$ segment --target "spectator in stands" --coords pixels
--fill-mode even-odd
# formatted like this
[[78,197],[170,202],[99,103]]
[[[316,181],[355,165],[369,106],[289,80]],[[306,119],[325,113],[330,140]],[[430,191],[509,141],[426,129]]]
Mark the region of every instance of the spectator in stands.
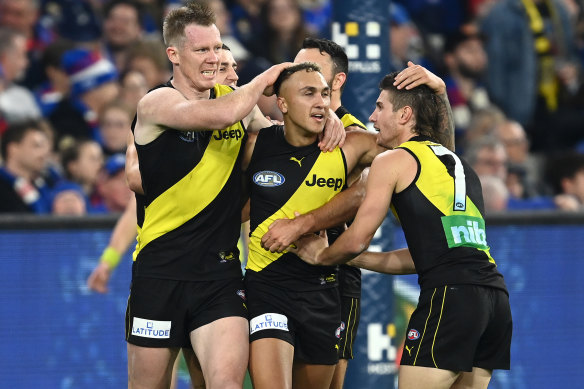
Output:
[[108,156],[119,153],[125,153],[127,144],[127,139],[131,129],[131,125],[136,109],[135,107],[131,107],[118,100],[106,104],[100,113],[99,120],[100,137],[102,140],[102,147],[105,155]]
[[41,113],[33,95],[29,90],[16,84],[16,81],[21,80],[25,73],[28,63],[26,52],[26,37],[22,32],[6,27],[0,27],[0,133],[8,124],[30,119],[41,119]]
[[513,197],[518,198],[530,198],[539,195],[543,190],[540,183],[541,177],[541,164],[536,157],[529,152],[529,142],[523,126],[518,122],[510,120],[505,120],[495,127],[494,134],[499,140],[504,145],[508,160],[508,170],[507,185]]
[[46,49],[43,54],[41,62],[47,79],[35,92],[35,97],[44,117],[48,117],[65,97],[69,96],[71,87],[69,78],[65,70],[62,65],[62,57],[65,52],[74,48],[74,44],[69,41],[60,39],[50,44]]
[[254,41],[261,35],[265,27],[260,16],[262,7],[266,0],[235,0],[230,8],[231,12],[231,29],[235,38],[244,45],[247,49],[251,49],[255,45]]
[[248,59],[250,54],[240,41],[232,33],[231,14],[227,8],[223,0],[206,0],[212,10],[215,14],[216,18],[215,26],[219,29],[222,42],[229,47],[236,61],[241,62]]
[[423,41],[419,31],[415,24],[412,22],[406,9],[398,3],[391,2],[390,7],[390,48],[391,54],[390,59],[392,71],[400,71],[406,67],[409,60],[416,63],[425,63],[422,59],[424,51]]
[[93,213],[105,212],[105,207],[103,199],[97,190],[97,186],[99,175],[104,163],[103,153],[100,145],[94,140],[85,139],[74,141],[67,146],[62,148],[61,153],[61,163],[63,167],[65,178],[69,181],[80,185],[88,200],[87,207],[88,212]]
[[255,40],[255,44],[251,50],[256,55],[265,58],[272,63],[275,64],[287,61],[291,62],[302,47],[303,39],[310,35],[304,24],[302,11],[298,4],[295,0],[267,0],[262,8],[261,17],[265,29],[261,35]]
[[100,41],[102,33],[100,21],[93,8],[96,3],[91,0],[52,0],[48,1],[43,1],[41,24],[54,26],[56,32],[61,39],[69,40],[89,49],[98,50],[102,47]]
[[507,155],[504,147],[502,143],[492,136],[487,136],[479,139],[471,145],[465,153],[465,158],[471,166],[476,172],[479,177],[481,176],[490,175],[498,177],[504,181],[506,180],[507,174]]
[[140,5],[137,1],[131,0],[111,0],[104,6],[103,19],[103,38],[105,42],[105,52],[110,61],[114,63],[119,72],[123,71],[127,66],[128,56],[132,46],[142,39],[143,31],[141,23],[142,17],[142,10]]
[[487,84],[490,96],[493,102],[503,109],[508,117],[521,123],[527,129],[534,152],[549,149],[556,142],[564,129],[557,125],[553,115],[557,110],[560,103],[559,98],[560,83],[569,84],[575,80],[559,78],[565,69],[572,66],[575,55],[572,25],[563,3],[558,0],[500,0],[481,21],[481,30],[486,36],[486,48],[489,60]]
[[482,84],[482,79],[485,73],[487,65],[487,57],[483,45],[482,37],[473,29],[471,25],[467,25],[468,29],[462,29],[447,36],[444,48],[444,54],[443,58],[446,74],[445,80],[448,96],[452,109],[456,132],[456,138],[459,142],[457,149],[462,143],[464,133],[470,124],[473,113],[480,109],[488,108],[491,104],[486,89]]
[[51,192],[51,212],[53,215],[68,216],[81,216],[87,214],[87,199],[81,187],[77,184],[65,181],[62,181],[53,188]]
[[136,111],[139,100],[148,92],[149,88],[146,79],[141,72],[134,70],[130,70],[122,74],[120,81],[121,87],[118,101],[119,100],[122,104],[132,107],[133,111]]
[[55,33],[39,22],[39,0],[0,0],[0,28],[5,27],[14,29],[24,35],[26,43],[27,55],[29,66],[20,84],[32,90],[41,84],[44,80],[44,76],[40,63],[42,54],[47,45],[55,39]]
[[499,177],[491,175],[481,175],[479,178],[481,183],[485,210],[487,214],[491,212],[500,212],[506,210],[509,198],[509,192],[503,180]]
[[104,201],[105,208],[109,212],[123,212],[128,204],[133,193],[129,188],[126,182],[125,169],[125,154],[117,154],[108,158],[105,163],[98,181],[98,191]]
[[552,156],[547,167],[547,175],[554,191],[554,201],[559,209],[570,211],[584,211],[584,154],[570,152],[570,153]]
[[36,213],[41,214],[50,212],[49,187],[44,178],[48,165],[51,147],[50,138],[40,122],[34,121],[28,121],[19,124],[15,124],[8,127],[2,137],[1,148],[1,155],[4,163],[0,168],[0,213],[12,212],[23,213]]
[[463,138],[464,148],[468,148],[472,144],[479,139],[485,136],[494,136],[494,131],[496,126],[506,120],[505,114],[500,109],[495,106],[489,106],[489,107],[477,110],[472,116],[468,127],[464,133]]
[[140,71],[146,80],[149,89],[157,86],[168,81],[170,77],[170,70],[168,64],[168,59],[166,53],[166,49],[162,42],[158,41],[141,41],[132,46],[129,50],[128,55],[128,70]]
[[62,59],[63,67],[69,76],[71,84],[71,95],[60,103],[48,118],[57,134],[57,143],[64,135],[69,135],[79,139],[88,138],[99,140],[98,121],[98,113],[104,105],[118,97],[119,87],[117,80],[118,74],[113,64],[101,56],[99,52],[85,49],[75,49],[65,52]]
[[480,178],[484,176],[493,176],[500,180],[504,183],[509,194],[507,204],[507,209],[513,210],[536,209],[553,209],[555,206],[551,198],[543,196],[527,197],[529,198],[516,197],[515,194],[521,194],[525,192],[522,181],[516,180],[509,180],[508,159],[504,146],[493,134],[479,139],[472,144],[465,153],[465,159],[469,162]]

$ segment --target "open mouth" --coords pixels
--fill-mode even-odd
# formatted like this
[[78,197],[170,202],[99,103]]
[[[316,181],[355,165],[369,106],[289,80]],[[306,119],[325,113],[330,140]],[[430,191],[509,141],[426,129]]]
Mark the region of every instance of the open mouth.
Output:
[[215,75],[215,70],[208,70],[200,72],[206,77],[214,77]]
[[324,119],[324,114],[312,114],[311,117],[312,118],[320,122],[322,122]]

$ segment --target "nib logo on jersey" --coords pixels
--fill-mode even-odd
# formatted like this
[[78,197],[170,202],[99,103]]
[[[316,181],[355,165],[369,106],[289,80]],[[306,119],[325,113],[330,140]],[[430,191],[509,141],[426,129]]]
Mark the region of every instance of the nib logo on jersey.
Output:
[[388,324],[384,333],[382,323],[369,323],[367,327],[367,354],[368,358],[367,373],[373,375],[385,375],[394,374],[398,371],[395,363],[397,351],[391,340],[395,337],[395,328],[394,324]]
[[488,250],[489,248],[486,241],[485,222],[482,218],[468,216],[444,216],[441,218],[443,227],[449,248],[462,246],[469,247],[475,247],[482,250]]
[[134,317],[133,320],[132,331],[132,335],[142,337],[157,339],[167,339],[170,337],[171,321],[160,321],[143,319],[143,318]]

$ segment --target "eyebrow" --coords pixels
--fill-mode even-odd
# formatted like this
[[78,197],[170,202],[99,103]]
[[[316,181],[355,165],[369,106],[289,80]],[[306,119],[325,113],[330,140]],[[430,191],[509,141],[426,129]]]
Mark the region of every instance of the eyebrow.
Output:
[[[300,91],[304,91],[306,90],[310,91],[315,92],[319,89],[318,88],[313,86],[308,86],[301,88]],[[322,91],[329,91],[331,87],[327,86],[323,88],[322,87]]]

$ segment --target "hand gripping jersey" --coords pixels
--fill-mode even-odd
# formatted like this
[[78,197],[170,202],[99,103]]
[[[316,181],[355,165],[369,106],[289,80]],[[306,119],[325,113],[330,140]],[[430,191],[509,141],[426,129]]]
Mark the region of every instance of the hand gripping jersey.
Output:
[[[180,131],[168,128],[155,140],[145,145],[136,145],[145,196],[138,206],[143,206],[143,222],[139,231],[134,258],[133,275],[147,277],[194,281],[230,278],[241,274],[237,242],[239,237],[241,208],[241,160],[243,145],[246,138],[245,129],[241,121],[223,130],[195,131]],[[219,97],[233,91],[231,87],[216,85],[211,91],[211,98]],[[163,87],[173,87],[169,81]]]
[[507,290],[503,278],[496,268],[496,264],[489,252],[486,237],[485,223],[483,218],[484,208],[480,182],[476,174],[465,161],[443,146],[422,137],[414,137],[398,147],[411,153],[418,163],[418,170],[415,180],[408,188],[393,196],[392,205],[394,212],[400,221],[419,277],[418,281],[422,289],[455,284],[469,284],[489,286]]
[[273,126],[259,132],[248,171],[250,183],[250,222],[251,234],[246,276],[279,286],[301,291],[315,290],[337,286],[337,270],[336,266],[326,267],[308,265],[291,252],[271,253],[261,247],[261,238],[267,231],[270,224],[279,218],[294,218],[294,212],[306,213],[326,203],[346,185],[346,164],[343,152],[338,146],[333,152],[322,153],[318,147],[316,142],[308,146],[298,147],[291,146],[284,138],[284,130],[282,126]]

